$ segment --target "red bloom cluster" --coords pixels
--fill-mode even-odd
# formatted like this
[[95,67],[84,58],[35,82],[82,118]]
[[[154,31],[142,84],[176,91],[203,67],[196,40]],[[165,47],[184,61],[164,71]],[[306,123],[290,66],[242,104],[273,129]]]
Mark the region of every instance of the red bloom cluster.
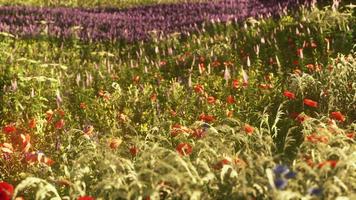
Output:
[[3,200],[11,200],[12,197],[14,192],[14,187],[10,184],[6,182],[2,181],[1,183],[0,181],[0,199]]
[[134,157],[138,154],[139,150],[136,146],[133,146],[129,148],[129,151],[132,157],[133,156]]
[[230,95],[229,95],[226,100],[228,104],[234,104],[235,103],[235,99],[234,96]]
[[95,198],[90,196],[83,196],[81,197],[80,197],[76,200],[95,200]]
[[28,123],[28,127],[31,129],[37,128],[36,127],[36,119],[32,118],[34,119],[30,119]]
[[320,169],[321,168],[327,165],[328,165],[332,168],[335,168],[338,162],[338,160],[329,160],[319,163],[317,167]]
[[202,94],[204,91],[204,87],[200,84],[196,84],[194,87],[194,91],[198,94]]
[[217,170],[218,170],[222,169],[224,165],[226,165],[230,164],[230,161],[226,159],[223,159],[219,161],[212,167]]
[[48,157],[44,155],[46,154],[39,152],[32,152],[30,153],[26,153],[24,159],[28,164],[41,163],[45,164],[49,166],[53,165],[55,162],[51,159]]
[[64,119],[62,119],[58,120],[55,124],[55,128],[58,129],[62,129],[64,127],[65,123]]
[[238,89],[239,87],[239,81],[236,79],[235,78],[232,82],[232,86],[234,89]]
[[351,133],[347,133],[346,136],[347,137],[351,139],[353,139],[355,137],[355,133],[353,132],[349,132]]
[[311,107],[316,107],[314,108],[318,107],[318,103],[317,102],[310,99],[307,99],[307,98],[303,100],[303,103],[308,106]]
[[172,137],[176,137],[178,135],[182,133],[188,133],[188,134],[192,133],[192,130],[186,127],[179,124],[175,124],[174,126],[173,124],[171,131],[171,135]]
[[[56,109],[54,113],[52,110],[48,110],[46,113],[46,119],[47,123],[48,123],[52,122],[53,118],[57,118],[58,119],[54,125],[55,128],[58,129],[63,129],[63,128],[65,124],[65,122],[63,118],[64,118],[65,114],[65,112],[61,109]],[[58,117],[56,117],[54,116],[57,116],[54,114],[57,114]]]
[[204,113],[199,116],[199,120],[203,121],[208,123],[214,121],[215,119],[215,117],[211,115],[205,114]]
[[216,100],[213,96],[210,96],[207,98],[207,102],[210,104],[215,104]]
[[176,150],[181,156],[187,156],[191,154],[193,150],[191,145],[187,143],[181,143],[177,145]]
[[285,91],[284,91],[283,95],[289,99],[291,99],[289,100],[295,99],[295,94],[287,90]]
[[197,138],[195,139],[200,139],[204,137],[206,135],[206,131],[205,133],[204,129],[200,128],[196,129],[194,129],[191,133],[192,137]]
[[5,125],[3,128],[3,131],[4,133],[9,134],[16,132],[17,129],[16,128],[14,124],[7,124],[9,125]]
[[321,142],[326,144],[329,141],[327,136],[321,136],[314,133],[305,137],[306,141],[313,143],[316,143]]
[[252,135],[252,134],[254,131],[254,127],[250,126],[252,125],[246,124],[245,124],[243,128],[244,128],[244,130],[248,135]]
[[330,117],[333,119],[337,120],[341,122],[344,122],[345,121],[345,117],[341,112],[337,111],[338,112],[331,112]]

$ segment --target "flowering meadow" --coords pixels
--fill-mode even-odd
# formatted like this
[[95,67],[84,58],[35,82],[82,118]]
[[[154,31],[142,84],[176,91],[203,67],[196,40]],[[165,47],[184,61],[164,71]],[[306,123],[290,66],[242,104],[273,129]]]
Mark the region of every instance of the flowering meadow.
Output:
[[[0,36],[0,200],[99,200],[136,199],[140,200],[179,199],[205,200],[214,199],[254,199],[303,200],[326,199],[351,200],[356,198],[356,24],[355,5],[343,2],[280,0],[232,0],[192,2],[182,1],[166,4],[122,8],[114,3],[105,8],[90,4],[85,7],[37,7],[42,1],[33,0],[33,4],[16,5],[0,2]],[[65,6],[80,5],[79,0]]]

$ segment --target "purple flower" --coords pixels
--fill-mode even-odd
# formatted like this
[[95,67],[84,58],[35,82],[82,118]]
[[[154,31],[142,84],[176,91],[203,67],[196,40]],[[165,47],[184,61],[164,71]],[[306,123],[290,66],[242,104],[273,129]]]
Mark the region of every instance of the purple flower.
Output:
[[309,194],[313,196],[320,196],[322,194],[323,190],[320,188],[312,188],[309,190]]
[[288,172],[283,176],[287,179],[291,179],[296,177],[296,173],[292,171],[290,171]]
[[278,165],[273,169],[275,170],[273,170],[276,175],[279,175],[289,172],[289,170],[287,166],[282,165]]
[[110,41],[125,40],[132,42],[139,40],[147,40],[151,38],[150,33],[156,31],[158,37],[175,32],[186,33],[197,31],[201,28],[204,23],[212,21],[240,21],[249,17],[270,16],[270,15],[277,16],[286,8],[292,8],[307,2],[310,0],[222,0],[218,1],[211,1],[200,3],[183,3],[145,6],[125,9],[103,8],[86,9],[80,8],[43,8],[11,6],[0,6],[0,32],[9,32],[15,35],[26,37],[34,37],[45,34],[46,36],[64,39],[71,38],[78,38],[85,41]]
[[277,178],[274,182],[276,188],[282,190],[286,188],[288,181],[284,179],[280,178]]

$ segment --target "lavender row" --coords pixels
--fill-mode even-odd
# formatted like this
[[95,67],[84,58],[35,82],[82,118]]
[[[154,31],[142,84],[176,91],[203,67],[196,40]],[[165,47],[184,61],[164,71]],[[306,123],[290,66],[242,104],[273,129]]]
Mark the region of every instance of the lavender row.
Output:
[[45,8],[23,7],[0,7],[0,32],[6,32],[25,37],[35,37],[42,34],[65,39],[75,36],[86,41],[112,41],[124,39],[128,41],[145,40],[150,38],[150,33],[154,31],[161,34],[166,34],[174,32],[186,33],[196,30],[198,26],[204,22],[216,21],[220,21],[224,22],[229,20],[240,21],[249,17],[263,16],[280,13],[284,8],[291,7],[307,2],[305,0],[300,1],[296,0],[224,0],[219,2],[195,3],[189,3],[162,5],[147,6],[121,10],[117,9],[107,9],[101,8],[91,9],[69,8]]

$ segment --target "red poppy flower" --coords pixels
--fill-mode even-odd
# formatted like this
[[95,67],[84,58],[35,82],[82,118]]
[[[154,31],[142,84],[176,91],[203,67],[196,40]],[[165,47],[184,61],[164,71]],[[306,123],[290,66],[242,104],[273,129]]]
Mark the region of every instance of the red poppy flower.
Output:
[[307,155],[303,155],[302,159],[309,165],[307,166],[314,167],[314,163],[311,156]]
[[203,129],[199,128],[197,129],[195,129],[191,132],[193,137],[197,138],[195,139],[200,139],[204,137],[206,133]]
[[307,64],[306,67],[306,69],[307,67],[310,72],[314,71],[315,67],[314,69],[314,64]]
[[226,165],[230,164],[230,161],[226,159],[223,159],[219,161],[212,167],[217,170],[218,170],[222,169],[224,165]]
[[3,132],[7,133],[5,134],[10,134],[16,132],[17,129],[16,128],[14,124],[9,124],[3,127]]
[[296,119],[300,113],[296,112],[291,112],[293,113],[290,113],[289,117],[293,119]]
[[194,91],[197,93],[203,93],[204,91],[204,87],[200,84],[196,84],[194,87]]
[[254,131],[254,127],[253,127],[250,125],[249,124],[245,124],[244,127],[244,131],[249,135],[251,135]]
[[315,134],[310,135],[306,136],[306,138],[305,139],[309,142],[313,143],[317,143],[318,139],[317,139]]
[[327,136],[319,136],[319,139],[318,137],[319,142],[327,144],[329,140]]
[[210,104],[214,104],[216,100],[215,99],[213,96],[210,96],[207,98],[207,102]]
[[76,200],[95,200],[95,198],[90,196],[83,196],[81,197],[80,197]]
[[300,123],[304,122],[305,120],[309,118],[309,116],[305,114],[300,114],[294,119],[296,120]]
[[57,109],[57,113],[62,117],[66,116],[65,115],[65,111],[61,109]]
[[327,144],[329,140],[327,136],[322,136],[316,135],[314,132],[313,134],[306,136],[306,140],[312,143],[317,143],[319,142]]
[[192,149],[191,145],[190,145],[187,143],[181,143],[177,145],[176,150],[181,156],[186,156],[191,154],[192,153]]
[[138,154],[139,150],[136,146],[132,146],[129,150],[131,155],[134,157]]
[[353,132],[349,133],[347,133],[346,136],[347,137],[351,139],[353,139],[355,137],[355,133]]
[[238,89],[239,87],[239,81],[236,79],[235,78],[232,82],[232,86],[234,89]]
[[320,168],[324,167],[326,165],[330,165],[331,168],[335,168],[338,162],[338,160],[329,160],[319,163],[317,167]]
[[235,103],[235,99],[234,96],[230,95],[229,95],[226,100],[228,104],[234,104]]
[[43,158],[39,161],[43,163],[44,163],[49,166],[52,166],[55,162],[51,159],[49,157],[43,156],[45,157],[41,157]]
[[176,124],[172,126],[171,135],[173,137],[174,137],[182,133],[190,133],[191,131],[191,130],[184,126],[181,126],[180,124]]
[[345,121],[345,117],[341,112],[337,111],[338,112],[331,112],[331,118],[337,120],[341,122],[344,122]]
[[283,95],[289,99],[291,99],[289,100],[295,99],[295,94],[287,90],[285,91],[284,91]]
[[1,183],[0,181],[0,199],[3,200],[10,200],[12,197],[14,192],[14,188],[13,185],[10,184],[6,182],[2,181]]
[[303,101],[305,105],[306,105],[310,107],[316,107],[314,108],[318,107],[318,103],[317,102],[310,99],[304,99]]
[[34,152],[30,152],[32,153],[25,153],[24,155],[24,159],[27,163],[31,164],[37,162],[38,160],[37,154]]
[[62,129],[64,127],[65,123],[64,119],[61,119],[55,123],[55,128],[58,129]]
[[34,118],[30,120],[29,119],[28,126],[31,130],[32,129],[36,128],[36,119]]
[[299,61],[298,60],[294,60],[293,63],[295,65],[299,65]]
[[199,117],[199,120],[203,121],[208,123],[214,121],[215,119],[215,117],[211,115],[208,115],[203,113],[203,115],[202,113]]

